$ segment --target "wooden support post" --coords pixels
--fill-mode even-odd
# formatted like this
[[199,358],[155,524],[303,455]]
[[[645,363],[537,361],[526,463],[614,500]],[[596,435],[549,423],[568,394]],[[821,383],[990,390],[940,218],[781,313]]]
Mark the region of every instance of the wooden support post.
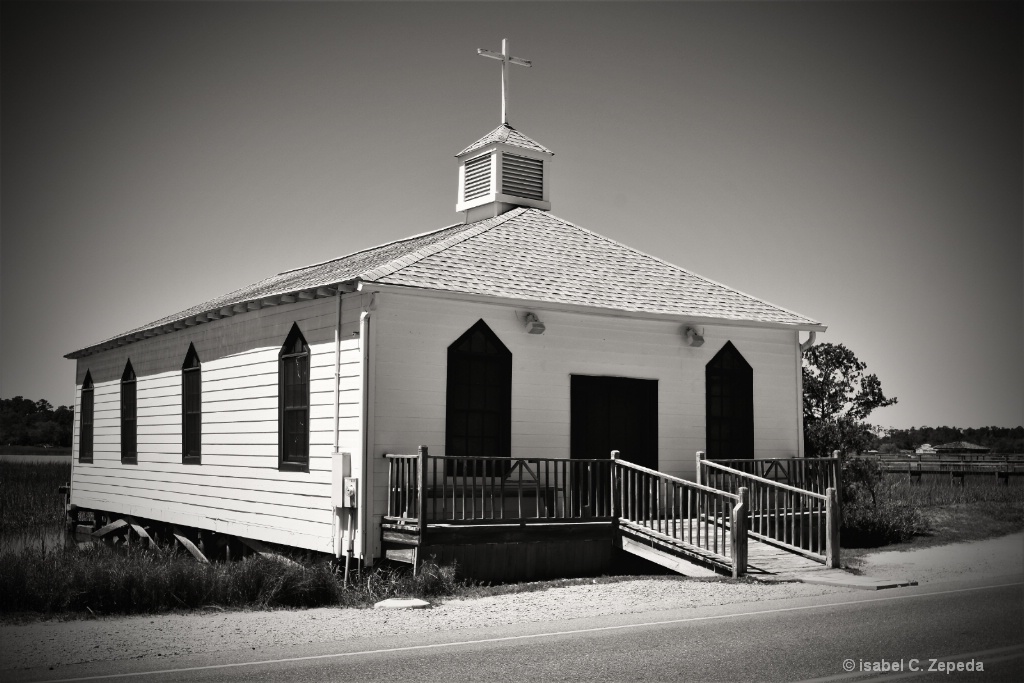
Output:
[[136,520],[129,516],[126,519],[129,526],[140,538],[140,540],[144,541],[149,548],[156,548],[156,543],[140,524],[138,524]]
[[204,564],[210,564],[209,561],[198,547],[189,540],[180,529],[174,527],[171,534],[190,552],[197,561]]
[[837,493],[835,488],[829,487],[826,492],[826,566],[830,568],[840,568],[840,524]]
[[126,521],[122,519],[118,519],[93,532],[93,537],[100,538],[116,530],[118,530],[128,525]]
[[614,526],[618,524],[618,520],[621,515],[620,484],[617,475],[617,467],[616,462],[620,455],[620,451],[616,450],[612,450],[610,456],[611,463],[610,468],[610,486],[609,490],[611,498],[611,514]]
[[[428,447],[425,445],[420,445],[418,451],[417,491],[418,543],[418,547],[422,547],[425,543],[427,520],[426,485],[426,480],[425,473],[427,468],[428,456]],[[418,572],[418,568],[414,562],[414,575]]]
[[242,537],[237,537],[242,544],[263,557],[291,566],[300,566],[298,563],[273,551],[265,546],[260,542],[254,539],[250,539]]
[[706,451],[696,451],[696,466],[695,479],[696,483],[700,484],[704,484],[702,477],[702,470],[701,465],[702,461],[706,459]]
[[733,563],[732,572],[733,578],[739,578],[745,576],[747,567],[748,551],[748,533],[749,495],[747,487],[740,487],[738,491],[741,500],[734,504],[731,521],[731,547]]

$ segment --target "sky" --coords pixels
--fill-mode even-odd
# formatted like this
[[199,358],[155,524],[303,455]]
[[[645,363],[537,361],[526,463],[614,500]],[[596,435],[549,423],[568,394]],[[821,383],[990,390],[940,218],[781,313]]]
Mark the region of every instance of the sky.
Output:
[[502,37],[533,68],[511,68],[509,123],[555,152],[551,173],[552,214],[828,325],[817,341],[847,344],[900,402],[871,414],[870,422],[886,426],[1015,426],[1024,423],[1024,146],[1022,16],[1020,4],[910,2],[602,3],[2,3],[2,104],[0,130],[0,397],[44,398],[55,405],[74,403],[74,363],[62,355],[277,273],[457,222],[455,153],[500,124],[500,67],[475,49],[500,50]]

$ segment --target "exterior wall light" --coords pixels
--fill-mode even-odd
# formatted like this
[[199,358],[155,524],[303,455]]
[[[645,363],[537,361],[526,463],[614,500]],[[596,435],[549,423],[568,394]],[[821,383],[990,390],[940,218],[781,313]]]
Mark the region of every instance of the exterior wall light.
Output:
[[526,329],[529,334],[543,334],[546,328],[545,324],[538,319],[535,313],[527,313],[525,316],[525,325]]
[[704,337],[697,332],[696,328],[687,325],[684,329],[684,335],[689,346],[694,347],[701,347],[704,343]]

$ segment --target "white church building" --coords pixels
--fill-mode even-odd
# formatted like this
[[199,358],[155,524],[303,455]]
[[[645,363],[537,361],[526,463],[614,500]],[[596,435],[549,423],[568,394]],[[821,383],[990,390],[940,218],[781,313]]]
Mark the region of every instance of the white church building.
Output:
[[[627,460],[674,476],[693,479],[695,451],[706,451],[709,458],[790,458],[802,456],[801,334],[825,330],[819,322],[715,282],[581,227],[551,213],[550,150],[504,123],[458,153],[457,223],[444,227],[409,226],[415,236],[277,275],[66,355],[77,362],[71,503],[79,509],[137,518],[332,554],[348,553],[350,528],[353,555],[371,564],[383,554],[381,526],[390,498],[387,454],[411,454],[424,444],[432,455],[561,459],[606,458],[614,448]],[[344,507],[339,489],[345,475],[355,482],[353,507]]]

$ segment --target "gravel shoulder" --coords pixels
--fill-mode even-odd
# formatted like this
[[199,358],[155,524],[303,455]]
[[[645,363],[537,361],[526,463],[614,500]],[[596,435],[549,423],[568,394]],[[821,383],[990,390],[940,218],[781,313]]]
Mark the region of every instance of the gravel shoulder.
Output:
[[556,587],[541,591],[444,602],[425,610],[344,609],[333,608],[98,618],[93,620],[61,622],[52,621],[0,627],[0,671],[40,667],[63,667],[95,661],[165,657],[340,641],[434,631],[474,631],[495,626],[712,606],[748,601],[767,601],[840,592],[844,589],[798,584],[762,584],[705,581],[668,577],[659,579],[643,578],[615,583]]
[[[0,671],[40,667],[63,667],[97,661],[167,657],[339,641],[436,631],[479,630],[488,627],[713,606],[750,601],[761,602],[846,592],[850,589],[791,583],[769,584],[664,577],[642,578],[615,583],[562,586],[535,592],[446,601],[426,610],[320,609],[238,612],[209,612],[152,616],[114,617],[65,622],[51,621],[0,627]],[[881,552],[864,557],[859,567],[864,574],[881,577],[906,576],[922,583],[950,580],[960,576],[1024,574],[1024,532],[996,539],[902,552]]]

